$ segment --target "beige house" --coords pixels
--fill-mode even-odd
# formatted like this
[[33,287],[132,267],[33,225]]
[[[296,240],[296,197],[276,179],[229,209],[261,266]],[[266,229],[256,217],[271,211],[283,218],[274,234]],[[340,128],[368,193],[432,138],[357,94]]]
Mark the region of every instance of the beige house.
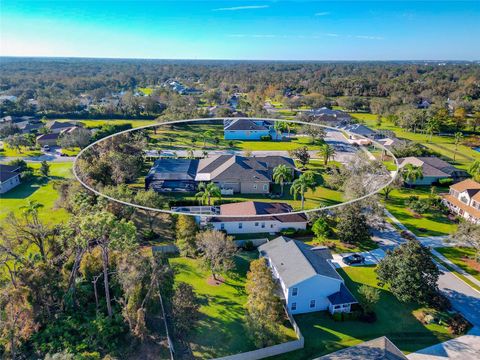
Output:
[[480,224],[480,184],[470,179],[468,179],[450,186],[449,194],[443,196],[443,201],[448,208],[454,213],[473,223]]

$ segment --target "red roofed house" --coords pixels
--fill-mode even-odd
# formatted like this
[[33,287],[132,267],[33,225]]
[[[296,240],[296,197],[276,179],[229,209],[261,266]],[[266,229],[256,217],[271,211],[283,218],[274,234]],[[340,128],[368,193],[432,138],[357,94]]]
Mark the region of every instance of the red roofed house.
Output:
[[[212,225],[215,229],[224,231],[230,234],[261,233],[276,233],[286,229],[305,230],[307,223],[307,217],[303,214],[275,215],[278,214],[293,212],[291,206],[284,203],[273,203],[250,201],[246,202],[226,204],[220,206],[220,215],[208,218],[207,222]],[[259,217],[254,215],[271,215]],[[230,217],[221,217],[225,215]]]
[[443,201],[451,211],[460,216],[473,223],[480,224],[480,184],[470,179],[468,179],[451,186],[449,194],[443,197]]

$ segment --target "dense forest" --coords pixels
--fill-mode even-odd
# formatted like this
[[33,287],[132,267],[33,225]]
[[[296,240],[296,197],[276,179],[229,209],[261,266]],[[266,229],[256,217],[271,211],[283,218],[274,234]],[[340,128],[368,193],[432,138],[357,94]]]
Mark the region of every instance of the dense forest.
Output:
[[[53,117],[61,115],[85,117],[95,116],[156,117],[160,115],[174,117],[180,112],[182,116],[202,116],[197,107],[203,101],[220,105],[233,93],[245,94],[248,104],[247,114],[262,115],[265,99],[283,99],[289,107],[339,104],[353,110],[370,110],[378,112],[419,103],[424,100],[437,105],[445,105],[447,99],[468,112],[478,110],[480,98],[480,64],[464,63],[354,62],[265,62],[140,60],[35,58],[2,58],[0,72],[0,94],[18,97],[15,102],[3,102],[2,116],[39,113]],[[161,85],[172,79],[198,89],[199,93],[182,96]],[[137,90],[143,88],[153,89],[147,96]]]

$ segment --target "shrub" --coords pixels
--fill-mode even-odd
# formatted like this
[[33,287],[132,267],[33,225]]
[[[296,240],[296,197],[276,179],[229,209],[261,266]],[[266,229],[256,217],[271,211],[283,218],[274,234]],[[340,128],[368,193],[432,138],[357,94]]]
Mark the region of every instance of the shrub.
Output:
[[444,186],[448,186],[452,184],[453,184],[453,179],[451,178],[443,178],[445,179],[440,179],[438,182],[439,184]]
[[336,312],[332,314],[332,317],[334,321],[343,321],[343,317],[341,312]]
[[251,240],[247,240],[246,242],[245,240],[243,247],[246,251],[250,251],[254,249],[255,248],[253,242]]
[[448,311],[452,309],[452,306],[450,300],[444,295],[440,293],[436,293],[432,298],[430,302],[430,305],[435,309],[441,311]]
[[466,320],[458,313],[457,313],[448,321],[449,327],[449,331],[453,334],[458,335],[466,333],[466,332],[470,326],[470,323]]
[[369,323],[374,323],[377,319],[377,317],[375,313],[374,312],[371,312],[367,313],[362,313],[359,318],[361,321]]
[[272,140],[272,136],[270,135],[265,135],[260,137],[261,141],[270,141]]

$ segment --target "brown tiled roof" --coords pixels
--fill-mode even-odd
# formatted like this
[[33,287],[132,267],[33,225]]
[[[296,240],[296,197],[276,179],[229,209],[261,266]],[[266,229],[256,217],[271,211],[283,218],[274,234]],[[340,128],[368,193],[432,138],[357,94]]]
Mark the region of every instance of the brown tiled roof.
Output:
[[477,209],[462,202],[453,196],[451,195],[444,195],[443,198],[453,205],[461,209],[465,212],[478,219],[480,219],[480,210]]
[[449,187],[452,189],[456,191],[461,192],[471,189],[480,189],[480,184],[475,181],[471,179],[467,179],[465,180],[460,182]]

